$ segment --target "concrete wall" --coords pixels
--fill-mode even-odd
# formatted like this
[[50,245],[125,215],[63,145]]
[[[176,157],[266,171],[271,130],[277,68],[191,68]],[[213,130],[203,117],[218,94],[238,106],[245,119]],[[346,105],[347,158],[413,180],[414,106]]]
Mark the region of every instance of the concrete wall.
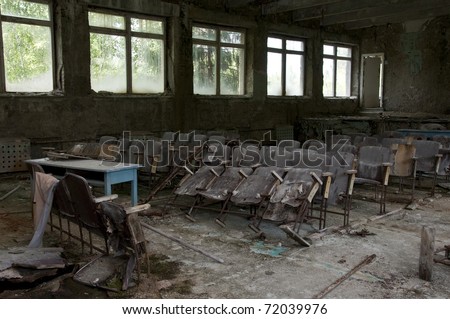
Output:
[[418,112],[440,114],[450,114],[450,30],[450,16],[445,16],[430,20],[414,21],[406,23],[366,29],[362,34],[361,53],[369,53],[384,52],[386,61],[385,65],[384,100],[385,111],[407,112],[411,113]]
[[[31,138],[33,142],[44,144],[56,140],[69,142],[79,140],[92,140],[102,135],[120,135],[123,130],[161,132],[167,130],[188,130],[237,129],[251,137],[260,137],[260,133],[279,125],[292,124],[298,119],[314,116],[356,115],[359,111],[359,102],[356,97],[347,99],[322,99],[322,63],[321,59],[322,41],[326,40],[355,45],[354,60],[355,72],[352,82],[354,95],[358,96],[359,58],[361,53],[385,52],[387,60],[385,89],[387,110],[448,112],[448,108],[450,67],[448,49],[449,34],[447,30],[449,19],[438,19],[428,23],[419,32],[408,32],[399,27],[391,27],[371,29],[363,33],[361,42],[359,35],[331,34],[318,29],[306,29],[297,26],[243,16],[238,16],[184,4],[178,6],[167,2],[135,0],[124,1],[110,0],[54,0],[57,67],[57,90],[50,95],[0,94],[0,136],[21,136]],[[90,91],[89,56],[89,33],[87,16],[88,6],[124,10],[167,18],[167,71],[168,87],[164,95],[128,96],[98,94]],[[247,29],[247,94],[243,97],[209,97],[192,95],[192,52],[191,27],[193,22],[199,22],[241,27]],[[306,96],[297,98],[278,98],[266,96],[266,37],[270,32],[294,36],[304,37],[307,43],[306,60]]]

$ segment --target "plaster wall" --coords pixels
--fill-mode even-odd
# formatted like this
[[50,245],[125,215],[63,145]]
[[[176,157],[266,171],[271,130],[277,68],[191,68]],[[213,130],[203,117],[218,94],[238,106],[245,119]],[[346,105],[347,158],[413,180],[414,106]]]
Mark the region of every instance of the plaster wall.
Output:
[[[323,40],[354,45],[354,66],[359,65],[359,38],[341,33],[328,33],[318,29],[309,29],[277,21],[265,21],[261,19],[204,9],[187,4],[177,5],[159,1],[71,0],[54,0],[55,17],[56,90],[48,94],[16,94],[8,93],[0,95],[0,136],[20,136],[29,138],[36,142],[58,139],[63,141],[92,140],[102,135],[119,135],[124,131],[151,131],[157,134],[167,130],[189,130],[236,129],[247,132],[259,132],[274,128],[278,125],[294,124],[297,119],[312,116],[356,115],[359,111],[357,95],[359,74],[356,67],[352,81],[352,93],[356,96],[348,99],[323,99],[322,94],[322,62],[321,53]],[[87,14],[89,6],[97,8],[114,9],[165,17],[167,22],[167,91],[160,95],[129,95],[99,94],[90,90],[89,49],[89,32]],[[246,28],[247,34],[247,47],[246,66],[247,74],[246,95],[242,97],[212,97],[193,95],[192,80],[192,51],[191,28],[193,21]],[[266,38],[268,34],[279,34],[304,38],[306,42],[306,97],[267,98],[266,79]],[[377,49],[383,41],[367,36],[363,42],[366,52]],[[399,107],[393,90],[387,90],[389,108]],[[391,84],[400,91],[401,83],[395,83],[399,75],[392,70],[392,76],[388,77],[387,87]],[[436,52],[423,52],[424,65],[428,65]],[[448,61],[445,52],[440,51],[441,60]],[[394,34],[384,36],[396,39]],[[405,57],[393,55],[399,60]],[[397,54],[396,48],[391,51]]]
[[386,61],[385,65],[384,100],[385,111],[390,111],[414,113],[450,114],[450,105],[449,101],[450,95],[450,34],[448,30],[450,25],[450,16],[446,16],[428,20],[413,21],[405,23],[366,29],[362,34],[361,53],[369,53],[384,52]]

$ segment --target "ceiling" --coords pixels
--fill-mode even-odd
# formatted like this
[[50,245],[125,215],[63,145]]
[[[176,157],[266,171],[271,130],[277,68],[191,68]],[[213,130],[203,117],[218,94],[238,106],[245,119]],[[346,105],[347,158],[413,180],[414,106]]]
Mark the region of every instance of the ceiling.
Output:
[[224,4],[229,10],[250,11],[263,16],[289,15],[293,22],[317,22],[323,26],[328,26],[339,25],[349,30],[363,28],[391,23],[401,23],[407,21],[433,18],[439,16],[450,14],[450,0],[444,0],[334,0],[224,0]]

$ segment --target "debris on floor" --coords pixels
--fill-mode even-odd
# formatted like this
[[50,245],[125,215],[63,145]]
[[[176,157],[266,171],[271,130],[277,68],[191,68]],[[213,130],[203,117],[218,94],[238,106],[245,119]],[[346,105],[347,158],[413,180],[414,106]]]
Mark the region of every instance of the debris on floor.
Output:
[[53,277],[62,272],[60,270],[67,267],[66,261],[61,256],[62,248],[30,248],[22,247],[20,248],[14,248],[6,250],[0,250],[0,282],[13,285],[27,283],[31,284],[45,278]]
[[360,229],[362,230],[352,230],[348,229],[347,232],[348,235],[355,236],[359,236],[364,237],[373,235],[377,235],[376,234],[371,232],[367,229],[365,228]]
[[[450,266],[450,245],[447,245],[442,248],[435,251],[434,258],[434,262],[436,263],[440,263],[445,265]],[[443,255],[439,253],[444,252],[444,255]]]
[[116,257],[108,255],[102,255],[96,257],[91,261],[85,265],[74,275],[73,279],[78,282],[85,284],[89,286],[96,287],[115,292],[120,292],[122,288],[128,259],[125,255]]
[[288,250],[289,249],[280,245],[276,245],[267,244],[261,241],[257,241],[255,244],[250,247],[250,250],[255,253],[260,254],[268,255],[272,257],[280,257],[280,255],[284,252]]

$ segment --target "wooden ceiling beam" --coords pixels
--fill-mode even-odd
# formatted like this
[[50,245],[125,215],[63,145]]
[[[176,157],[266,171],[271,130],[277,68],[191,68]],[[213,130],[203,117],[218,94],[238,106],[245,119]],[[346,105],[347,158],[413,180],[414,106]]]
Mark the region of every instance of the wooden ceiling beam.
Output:
[[227,7],[232,8],[238,8],[246,6],[256,2],[255,0],[227,0],[226,3]]
[[402,14],[382,16],[383,17],[374,17],[362,20],[355,21],[343,23],[344,29],[350,30],[366,28],[374,26],[378,26],[385,25],[391,23],[400,23],[408,21],[418,20],[423,19],[431,19],[439,16],[446,15],[450,14],[450,7],[448,4],[447,6],[432,8],[434,9],[422,9],[417,11],[405,12]]
[[332,3],[339,3],[345,0],[280,0],[261,5],[263,14],[269,15],[272,14],[276,14],[285,12],[308,8],[315,7]]
[[384,6],[380,6],[369,8],[367,8],[352,12],[343,12],[342,14],[326,15],[322,19],[322,25],[326,26],[331,25],[355,21],[393,16],[405,14],[413,14],[417,12],[423,12],[424,10],[428,10],[440,7],[450,6],[449,0],[429,0],[425,2],[420,0],[413,0],[411,1],[401,1]]
[[[346,0],[335,3],[331,3],[326,5],[318,5],[302,10],[295,10],[293,13],[293,17],[294,21],[301,21],[305,20],[321,18],[324,16],[340,14],[347,12],[352,12],[373,7],[384,6],[389,4],[394,0],[381,0],[377,1],[371,0],[362,0],[358,1],[352,0]],[[402,1],[406,0],[399,0]]]

